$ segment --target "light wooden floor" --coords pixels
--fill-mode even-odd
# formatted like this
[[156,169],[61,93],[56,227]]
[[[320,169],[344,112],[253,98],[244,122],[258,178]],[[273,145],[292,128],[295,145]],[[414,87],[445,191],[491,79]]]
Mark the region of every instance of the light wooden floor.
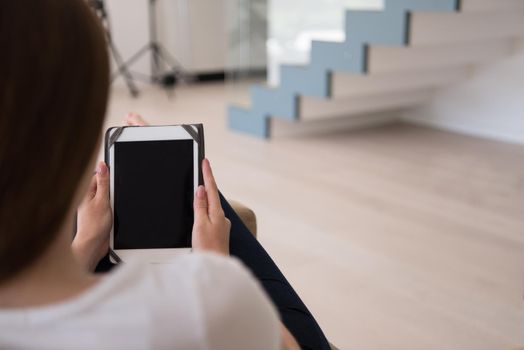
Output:
[[175,98],[170,100],[161,92],[148,88],[138,100],[131,100],[124,89],[115,88],[110,107],[108,125],[118,124],[125,111],[141,112],[155,123],[204,122],[206,127],[206,151],[214,167],[221,189],[227,196],[244,202],[255,210],[259,219],[260,239],[317,318],[330,340],[342,349],[516,349],[524,346],[524,147],[473,138],[440,131],[400,124],[359,131],[340,131],[334,134],[286,138],[265,142],[227,131],[225,125],[225,107],[228,101],[246,98],[244,89],[215,84],[177,90]]

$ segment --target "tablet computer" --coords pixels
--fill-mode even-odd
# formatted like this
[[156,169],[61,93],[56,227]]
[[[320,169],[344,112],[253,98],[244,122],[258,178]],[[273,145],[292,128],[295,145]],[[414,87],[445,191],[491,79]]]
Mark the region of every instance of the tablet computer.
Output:
[[110,237],[110,258],[113,263],[137,259],[152,263],[163,263],[168,262],[178,255],[191,251],[191,235],[194,218],[193,201],[195,191],[202,182],[201,163],[204,156],[203,149],[203,129],[201,124],[188,125],[125,127],[109,128],[106,133],[105,152],[106,162],[110,170],[110,198],[114,222]]

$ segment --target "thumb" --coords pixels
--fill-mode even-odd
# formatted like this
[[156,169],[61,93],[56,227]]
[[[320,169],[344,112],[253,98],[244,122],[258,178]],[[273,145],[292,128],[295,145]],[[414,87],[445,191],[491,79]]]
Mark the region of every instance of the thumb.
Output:
[[101,198],[109,198],[109,173],[107,165],[103,162],[99,162],[99,164],[97,170],[96,180],[97,184],[96,193],[96,197]]
[[96,176],[92,176],[92,177],[89,184],[88,189],[84,197],[83,203],[84,202],[88,202],[94,198],[96,194],[97,189],[97,185]]
[[204,219],[208,217],[208,205],[206,191],[204,187],[205,186],[200,185],[197,189],[194,200],[194,209],[195,215],[194,219],[195,223],[196,221]]

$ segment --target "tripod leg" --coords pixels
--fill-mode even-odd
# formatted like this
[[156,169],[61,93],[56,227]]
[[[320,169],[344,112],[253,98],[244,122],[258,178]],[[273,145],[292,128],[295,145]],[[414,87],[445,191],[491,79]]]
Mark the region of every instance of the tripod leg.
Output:
[[[157,0],[148,0],[149,30],[149,47],[151,50],[151,82],[159,84],[166,85],[166,80],[167,74],[171,74],[176,77],[183,78],[182,70],[180,64],[159,44],[158,40],[156,22],[156,8]],[[166,73],[162,71],[165,65],[173,73]],[[169,85],[173,85],[170,82]]]
[[190,80],[191,76],[183,69],[181,64],[160,44],[157,43],[159,52],[159,56],[173,74],[181,80],[186,82]]
[[181,64],[170,54],[168,50],[163,47],[160,43],[156,43],[158,49],[159,57],[161,57],[165,64],[169,66],[171,69],[175,69],[179,71],[182,71]]
[[137,97],[140,92],[136,86],[132,76],[128,69],[127,65],[124,63],[122,58],[113,43],[109,38],[108,42],[112,55],[117,66],[117,72],[122,74],[130,92],[133,97]]
[[149,18],[149,35],[151,51],[152,51],[151,58],[151,77],[152,83],[158,83],[161,78],[161,71],[160,50],[157,43],[156,13],[156,0],[149,0],[148,12]]
[[161,81],[162,77],[162,65],[161,65],[164,60],[163,60],[160,48],[156,42],[151,42],[150,46],[151,50],[151,79],[152,83],[157,83]]

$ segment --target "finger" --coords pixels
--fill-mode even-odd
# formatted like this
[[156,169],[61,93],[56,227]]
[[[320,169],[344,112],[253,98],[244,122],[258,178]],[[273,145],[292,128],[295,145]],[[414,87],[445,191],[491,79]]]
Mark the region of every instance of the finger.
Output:
[[210,215],[222,213],[222,209],[220,201],[218,189],[214,178],[210,164],[208,159],[206,157],[203,161],[202,167],[204,183],[207,194],[208,206],[209,206],[208,211]]
[[102,198],[109,199],[109,173],[107,165],[103,162],[99,162],[97,170],[96,179],[96,197],[102,199]]
[[195,222],[199,220],[206,219],[208,218],[208,205],[206,193],[204,186],[198,186],[197,190],[195,194],[194,203],[194,209],[195,215],[194,220]]
[[124,118],[126,125],[131,126],[145,126],[149,124],[143,119],[141,115],[134,113],[128,113]]

